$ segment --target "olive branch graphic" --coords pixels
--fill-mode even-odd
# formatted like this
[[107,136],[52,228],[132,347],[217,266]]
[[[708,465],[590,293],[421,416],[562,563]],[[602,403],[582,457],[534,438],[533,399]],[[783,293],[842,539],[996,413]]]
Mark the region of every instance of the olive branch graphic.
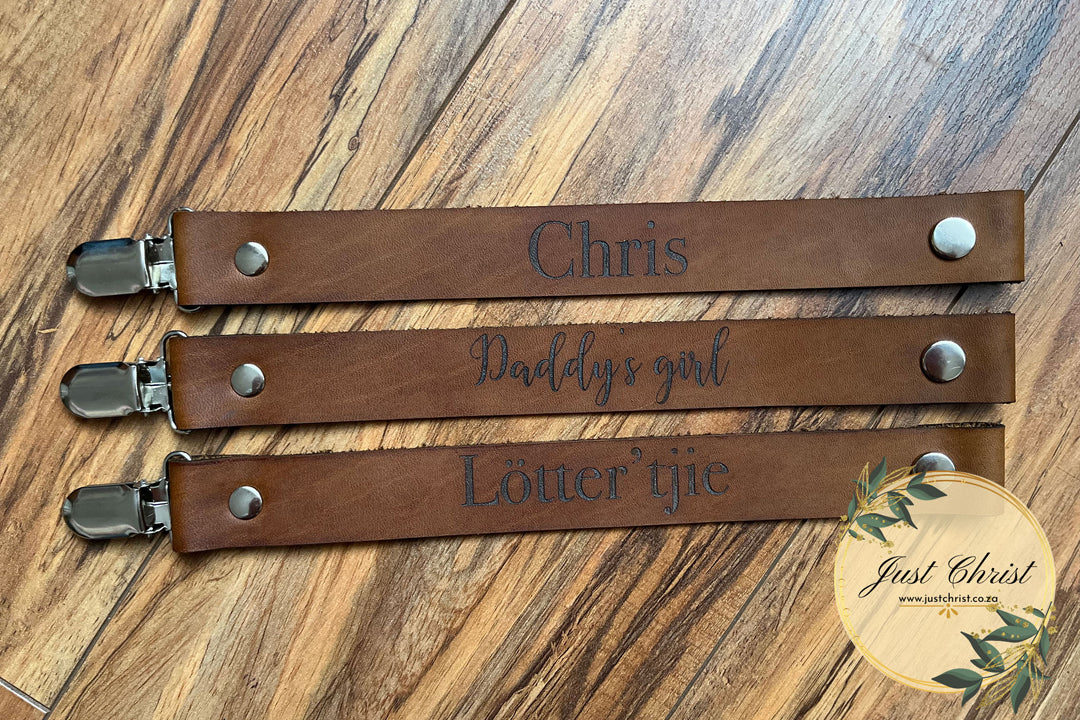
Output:
[[[1049,637],[1055,630],[1051,626],[1054,610],[1052,604],[1046,612],[1030,606],[1023,609],[1039,620],[1029,620],[990,606],[1006,624],[980,638],[976,633],[961,632],[978,656],[970,661],[976,668],[991,673],[985,676],[968,668],[954,668],[931,679],[950,688],[963,689],[961,704],[965,704],[979,692],[985,680],[994,680],[978,704],[980,708],[996,703],[1009,696],[1014,715],[1029,692],[1037,698],[1045,681],[1051,679],[1045,672],[1046,660],[1049,649]],[[1010,643],[1010,647],[1002,651],[994,646],[994,642]]]
[[[890,546],[883,529],[902,522],[917,529],[909,508],[917,500],[927,501],[945,497],[946,493],[933,485],[924,483],[925,473],[918,473],[902,488],[886,491],[883,495],[880,490],[909,475],[914,468],[907,466],[888,471],[885,458],[871,471],[867,462],[858,479],[852,481],[856,487],[845,516],[840,519],[846,524],[846,532],[858,541],[865,538],[855,530],[855,526],[870,536]],[[886,508],[891,511],[891,515],[885,513]]]

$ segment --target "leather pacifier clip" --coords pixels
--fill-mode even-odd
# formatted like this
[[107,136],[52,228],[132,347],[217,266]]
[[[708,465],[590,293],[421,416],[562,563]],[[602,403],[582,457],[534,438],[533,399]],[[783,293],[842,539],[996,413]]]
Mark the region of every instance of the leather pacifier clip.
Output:
[[1014,324],[1010,314],[940,316],[708,321],[197,337],[167,334],[157,361],[79,365],[64,375],[60,393],[69,410],[83,417],[112,417],[137,412],[166,411],[177,429],[403,419],[748,407],[1012,402],[1014,398]]
[[1015,281],[1024,279],[1024,194],[1020,190],[923,197],[672,203],[536,207],[294,212],[175,212],[164,235],[82,243],[69,257],[67,273],[79,291],[92,296],[126,294],[145,289],[173,291],[179,306],[571,296],[918,285]]
[[149,534],[171,530],[174,550],[188,552],[224,548],[334,543],[477,534],[738,521],[838,517],[845,512],[862,467],[887,458],[890,469],[913,464],[917,471],[962,470],[1002,483],[1004,433],[1000,426],[968,427],[934,426],[908,429],[663,437],[384,450],[288,456],[226,457],[195,459],[174,452],[166,461],[162,478],[156,481],[82,487],[64,501],[63,517],[77,534],[92,539]]

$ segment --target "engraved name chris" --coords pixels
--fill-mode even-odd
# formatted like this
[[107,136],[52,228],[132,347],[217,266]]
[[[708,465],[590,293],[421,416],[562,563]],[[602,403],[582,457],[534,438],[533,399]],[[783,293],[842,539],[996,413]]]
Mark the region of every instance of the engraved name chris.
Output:
[[469,354],[477,363],[478,376],[474,386],[503,381],[519,382],[527,388],[540,381],[556,394],[568,386],[583,392],[593,390],[596,405],[604,407],[616,385],[635,386],[639,381],[639,375],[650,373],[656,386],[655,402],[662,405],[667,402],[674,386],[679,383],[698,388],[721,387],[730,363],[720,356],[728,338],[730,328],[723,326],[714,334],[706,361],[689,349],[669,352],[648,360],[648,369],[642,372],[645,365],[634,356],[620,357],[604,356],[593,348],[597,335],[591,330],[583,332],[575,346],[561,330],[552,337],[545,357],[522,359],[515,356],[515,350],[503,334],[482,334],[470,344]]
[[[661,243],[656,239],[623,239],[610,244],[602,239],[590,239],[590,221],[579,221],[572,224],[556,220],[550,220],[537,226],[531,234],[528,249],[529,259],[533,270],[546,279],[557,280],[580,278],[594,278],[679,276],[687,271],[689,265],[686,238],[673,237]],[[651,220],[646,223],[649,230],[655,230],[655,222]],[[566,251],[568,245],[573,250]]]

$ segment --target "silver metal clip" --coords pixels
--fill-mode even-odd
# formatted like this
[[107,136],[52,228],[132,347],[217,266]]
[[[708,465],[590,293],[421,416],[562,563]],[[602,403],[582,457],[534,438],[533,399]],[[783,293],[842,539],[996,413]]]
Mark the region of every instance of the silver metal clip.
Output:
[[[158,237],[147,234],[143,239],[125,238],[84,242],[76,247],[69,255],[66,268],[67,277],[77,290],[86,295],[96,297],[131,294],[148,289],[156,293],[162,290],[171,290],[176,298],[177,283],[173,239],[172,216],[170,216],[165,235]],[[181,310],[189,311],[197,308],[181,306]],[[178,211],[190,211],[187,207]]]
[[134,363],[120,362],[84,364],[73,367],[63,376],[60,386],[60,396],[65,406],[74,414],[86,418],[104,418],[125,416],[134,412],[146,414],[157,411],[166,411],[172,429],[182,432],[176,426],[173,415],[171,397],[171,382],[166,353],[168,339],[172,337],[186,337],[185,333],[175,330],[165,333],[161,341],[158,359],[151,362],[140,358]]
[[140,535],[148,536],[171,529],[171,523],[168,488],[168,464],[172,459],[192,460],[187,452],[173,452],[168,455],[163,463],[162,476],[155,482],[141,481],[137,482],[81,487],[70,493],[63,503],[62,516],[67,525],[78,535],[87,539],[104,539],[130,537]]

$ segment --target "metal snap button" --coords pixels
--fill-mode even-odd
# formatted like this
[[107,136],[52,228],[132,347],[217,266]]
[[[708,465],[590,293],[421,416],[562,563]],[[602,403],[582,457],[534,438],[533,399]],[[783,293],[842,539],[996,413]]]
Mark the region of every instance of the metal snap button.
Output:
[[937,451],[925,453],[914,461],[913,465],[913,469],[916,474],[918,473],[938,471],[953,471],[956,469],[953,461],[945,454]]
[[949,217],[937,223],[931,234],[931,244],[934,251],[940,256],[946,259],[960,259],[970,253],[976,242],[976,233],[972,224],[964,218],[956,217]]
[[242,486],[233,491],[229,500],[229,509],[233,516],[239,519],[245,520],[253,518],[259,514],[262,508],[262,497],[258,490],[250,486]]
[[922,369],[927,378],[935,382],[943,383],[956,379],[963,371],[966,364],[966,355],[961,346],[951,340],[942,340],[932,344],[924,351],[921,361]]
[[256,242],[247,242],[240,246],[236,252],[234,259],[235,267],[243,274],[249,276],[256,276],[260,274],[267,268],[269,260],[268,253],[264,246]]
[[239,395],[243,397],[252,397],[259,394],[265,388],[265,378],[263,373],[257,365],[250,363],[245,363],[236,368],[233,372],[231,378],[231,388]]

